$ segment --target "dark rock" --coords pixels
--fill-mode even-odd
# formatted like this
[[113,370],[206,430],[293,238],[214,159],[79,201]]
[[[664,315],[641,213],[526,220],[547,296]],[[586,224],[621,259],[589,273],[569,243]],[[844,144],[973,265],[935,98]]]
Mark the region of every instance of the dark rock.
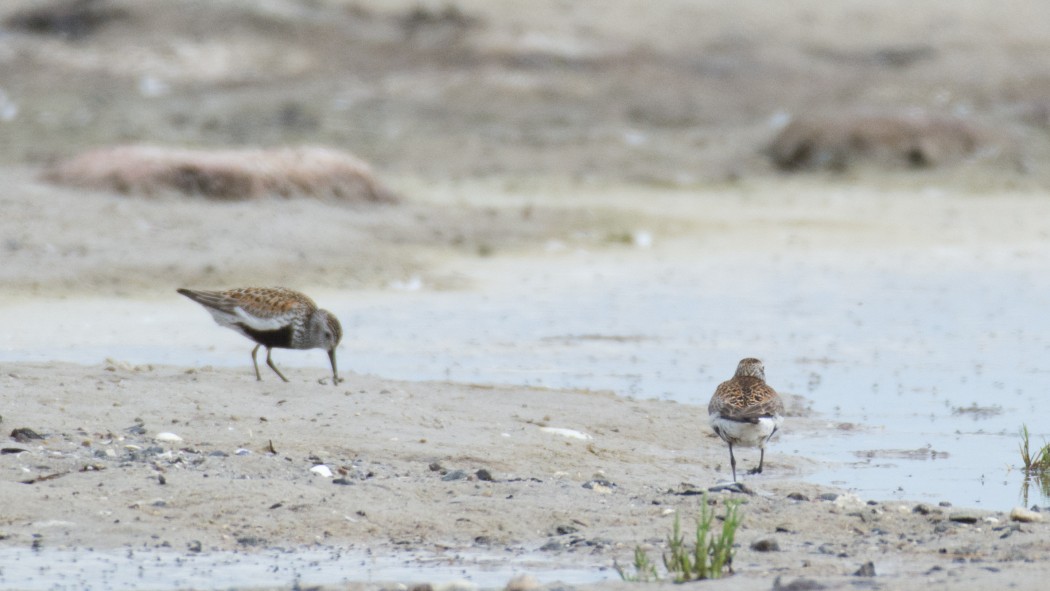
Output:
[[820,495],[819,494],[818,499],[824,501],[830,501],[832,502],[838,499],[840,495],[837,493],[824,493]]
[[939,504],[940,507],[950,507],[953,505],[949,502],[947,501],[943,501],[939,502]]
[[753,542],[750,546],[751,549],[758,552],[773,552],[780,551],[779,543],[774,538],[764,538]]
[[208,453],[207,455],[211,457],[228,457],[229,455],[228,453],[220,450],[216,450]]
[[332,483],[337,485],[341,485],[346,486],[354,484],[352,481],[344,477],[332,479]]
[[490,471],[483,468],[478,470],[475,474],[478,480],[483,481],[490,482],[495,481]]
[[45,438],[31,429],[27,428],[17,428],[12,431],[10,435],[11,438],[20,443],[26,443],[32,440],[41,440]]
[[108,23],[128,18],[128,11],[89,0],[60,0],[21,9],[7,18],[4,24],[11,29],[39,35],[54,36],[66,39],[77,40],[91,35]]
[[861,566],[853,575],[855,576],[868,577],[874,577],[876,573],[874,565],[872,561],[868,561]]
[[556,527],[556,535],[565,535],[578,532],[578,528],[571,525],[560,525]]
[[202,544],[199,540],[195,540],[187,543],[188,550],[191,552],[198,553],[202,551]]
[[787,495],[787,498],[798,501],[809,501],[810,499],[809,497],[801,493],[797,492],[792,492]]
[[16,454],[26,452],[29,450],[18,448],[7,447],[0,449],[0,454],[6,455],[9,454]]
[[429,471],[438,472],[442,470],[442,467],[440,463],[436,462],[431,462],[428,466]]
[[486,535],[482,535],[475,537],[474,542],[476,545],[485,546],[490,546],[493,542],[492,538]]
[[927,515],[931,513],[932,509],[929,505],[923,504],[918,504],[912,509],[913,513],[917,513],[923,515]]
[[428,583],[424,583],[422,584],[418,584],[411,587],[410,591],[435,591],[432,585]]
[[607,480],[601,479],[595,479],[587,482],[583,484],[583,488],[590,489],[594,489],[596,486],[601,487],[611,488],[615,488],[617,486],[615,484]]
[[564,548],[563,544],[557,540],[550,540],[538,549],[541,551],[559,551]]
[[236,538],[237,543],[243,546],[256,547],[263,546],[267,543],[265,539],[255,536],[241,536]]
[[147,431],[142,423],[138,423],[134,425],[125,429],[125,433],[126,432],[133,435],[145,435]]
[[948,519],[953,522],[969,524],[977,523],[979,516],[973,513],[962,511],[949,514]]
[[462,470],[454,470],[442,476],[442,481],[451,481],[460,480],[466,478],[467,476],[466,472]]

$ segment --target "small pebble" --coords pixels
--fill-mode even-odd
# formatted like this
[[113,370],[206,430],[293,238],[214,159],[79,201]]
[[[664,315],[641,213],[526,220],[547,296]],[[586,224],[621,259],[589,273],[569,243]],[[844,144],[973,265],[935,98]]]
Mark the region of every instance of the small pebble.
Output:
[[505,587],[504,591],[532,591],[540,589],[541,585],[535,578],[527,574],[521,574],[511,579]]
[[929,505],[923,504],[917,504],[912,510],[912,512],[923,515],[927,515],[931,513],[932,509]]
[[817,497],[818,499],[824,501],[834,501],[838,499],[840,495],[836,493],[823,493]]
[[979,520],[979,516],[971,513],[961,511],[949,514],[948,519],[953,522],[970,524],[974,524]]
[[602,494],[610,494],[616,485],[606,480],[596,479],[587,482],[583,484],[583,488],[592,490],[597,493]]
[[867,577],[874,577],[876,573],[874,565],[872,561],[868,561],[861,566],[854,574],[854,576]]
[[466,472],[462,470],[454,470],[442,476],[442,481],[451,481],[460,480],[466,478],[467,476]]
[[486,469],[482,468],[477,471],[476,474],[477,479],[481,481],[491,482],[495,480],[494,479],[490,471]]
[[774,538],[764,538],[753,542],[750,546],[751,549],[758,552],[773,552],[780,551],[779,543]]
[[1043,521],[1043,515],[1037,512],[1026,509],[1022,507],[1014,507],[1011,511],[1009,516],[1011,520],[1024,523],[1040,522]]
[[798,501],[809,501],[810,499],[809,497],[801,493],[797,492],[794,492],[787,495],[787,498]]
[[29,428],[19,428],[12,430],[10,437],[20,443],[25,443],[31,440],[40,440],[45,438]]
[[554,540],[550,540],[538,549],[541,551],[558,551],[562,550],[564,546],[560,541]]
[[156,435],[154,439],[161,442],[180,442],[184,439],[176,434],[169,432],[161,432]]

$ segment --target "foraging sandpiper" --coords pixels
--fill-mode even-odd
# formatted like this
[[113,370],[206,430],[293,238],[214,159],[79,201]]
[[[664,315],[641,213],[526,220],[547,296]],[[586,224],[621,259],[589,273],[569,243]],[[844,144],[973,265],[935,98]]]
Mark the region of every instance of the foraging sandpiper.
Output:
[[732,446],[757,447],[761,449],[759,466],[748,473],[753,474],[762,473],[765,445],[782,424],[784,408],[780,397],[775,390],[766,384],[763,363],[756,358],[745,358],[739,362],[734,377],[718,386],[709,404],[709,422],[715,433],[728,444],[729,448],[733,478],[736,483],[736,463]]
[[250,287],[220,291],[193,290],[181,288],[176,291],[202,305],[213,317],[219,325],[233,329],[257,343],[251,354],[257,378],[262,381],[255,354],[261,345],[267,349],[266,363],[285,382],[289,381],[271,361],[271,348],[304,349],[320,348],[326,350],[330,359],[334,385],[340,383],[337,372],[335,350],[341,339],[342,331],[339,321],[332,313],[318,308],[312,299],[302,293],[284,288],[262,288]]

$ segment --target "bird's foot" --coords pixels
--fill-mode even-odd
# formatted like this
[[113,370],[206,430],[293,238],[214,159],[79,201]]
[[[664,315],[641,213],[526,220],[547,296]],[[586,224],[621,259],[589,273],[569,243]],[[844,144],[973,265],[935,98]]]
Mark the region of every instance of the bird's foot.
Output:
[[747,474],[752,475],[757,474],[761,474],[762,472],[762,467],[757,467],[748,471]]

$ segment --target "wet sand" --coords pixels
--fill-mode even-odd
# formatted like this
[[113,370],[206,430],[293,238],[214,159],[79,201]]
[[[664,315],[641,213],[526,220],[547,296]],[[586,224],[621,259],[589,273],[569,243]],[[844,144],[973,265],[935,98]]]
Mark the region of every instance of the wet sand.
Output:
[[[15,364],[4,367],[5,429],[31,428],[46,439],[6,443],[1,494],[8,499],[3,530],[5,546],[76,550],[197,553],[331,548],[373,556],[430,555],[457,566],[481,555],[530,560],[528,569],[545,579],[561,568],[593,567],[595,577],[608,576],[613,561],[629,562],[635,544],[659,550],[676,511],[687,519],[698,509],[696,492],[724,480],[728,467],[726,447],[708,433],[704,408],[667,402],[630,400],[599,392],[490,387],[442,383],[405,383],[351,373],[340,387],[319,383],[323,368],[286,370],[293,382],[258,381],[244,369]],[[915,503],[876,503],[801,483],[798,477],[814,467],[805,459],[780,453],[774,443],[763,475],[744,478],[755,494],[711,494],[719,509],[730,497],[745,502],[732,587],[768,588],[774,576],[817,578],[835,585],[872,560],[880,583],[907,590],[995,574],[996,584],[1015,583],[1024,588],[1048,573],[1042,558],[1050,548],[1049,523],[1015,524],[1004,513],[928,506],[917,512]],[[790,417],[792,428],[818,428],[819,418]],[[780,551],[758,552],[753,542],[774,539]],[[757,460],[746,449],[739,456],[743,468]]]

